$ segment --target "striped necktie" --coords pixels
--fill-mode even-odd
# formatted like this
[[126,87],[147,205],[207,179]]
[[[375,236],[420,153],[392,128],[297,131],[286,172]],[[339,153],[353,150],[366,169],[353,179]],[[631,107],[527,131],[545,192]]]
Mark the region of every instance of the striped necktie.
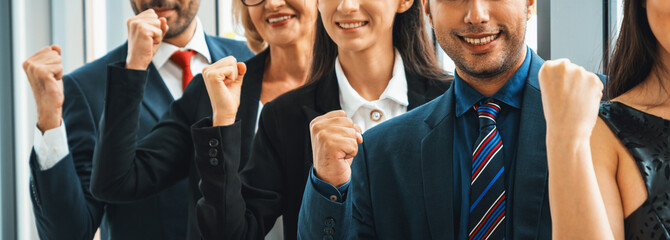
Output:
[[468,233],[469,240],[492,239],[498,240],[505,238],[506,191],[505,190],[504,179],[503,146],[501,136],[496,127],[496,117],[500,110],[499,105],[491,100],[487,102],[481,102],[473,107],[478,114],[480,129],[480,133],[475,145],[472,157],[472,165],[470,193],[469,197],[470,203],[470,210],[468,222]]

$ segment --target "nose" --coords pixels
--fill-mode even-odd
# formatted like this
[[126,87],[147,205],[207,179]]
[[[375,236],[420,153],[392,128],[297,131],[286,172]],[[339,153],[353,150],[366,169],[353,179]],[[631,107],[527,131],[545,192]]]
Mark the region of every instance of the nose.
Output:
[[341,12],[348,13],[350,13],[358,11],[359,7],[359,0],[341,0],[339,5],[338,6],[337,10]]
[[479,24],[488,23],[489,19],[489,12],[488,5],[485,1],[481,0],[473,0],[468,2],[468,10],[463,22],[470,24]]
[[285,0],[265,0],[265,5],[266,9],[273,11],[279,10],[282,7],[286,5],[286,4]]

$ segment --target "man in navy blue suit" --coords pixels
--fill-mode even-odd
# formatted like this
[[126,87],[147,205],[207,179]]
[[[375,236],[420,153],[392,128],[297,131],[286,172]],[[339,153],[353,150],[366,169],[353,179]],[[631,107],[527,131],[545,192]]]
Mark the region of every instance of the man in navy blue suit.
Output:
[[200,0],[132,0],[131,5],[137,15],[128,20],[128,42],[113,50],[103,57],[76,70],[63,77],[60,61],[60,48],[56,46],[45,47],[23,63],[37,103],[38,120],[35,132],[35,143],[30,161],[32,176],[30,183],[32,199],[40,239],[91,239],[100,225],[102,239],[185,239],[187,235],[188,203],[188,182],[184,180],[157,195],[143,200],[120,204],[105,203],[92,197],[89,188],[93,152],[96,142],[99,122],[103,108],[107,64],[126,61],[129,67],[148,70],[150,74],[144,95],[137,138],[141,138],[149,132],[174,99],[180,98],[188,81],[210,63],[231,55],[242,61],[254,55],[243,42],[206,35],[196,15]]
[[429,17],[440,45],[456,64],[456,76],[450,89],[440,97],[414,110],[367,131],[363,136],[363,144],[356,146],[355,127],[333,114],[320,117],[311,122],[314,130],[325,131],[335,128],[352,129],[329,135],[311,132],[322,139],[320,143],[313,143],[314,168],[304,194],[299,220],[299,236],[305,239],[551,239],[551,222],[547,188],[547,167],[545,141],[545,126],[538,83],[538,72],[544,61],[524,44],[526,25],[531,16],[535,0],[507,0],[503,1],[471,0],[448,1],[440,0],[424,0],[425,10]]

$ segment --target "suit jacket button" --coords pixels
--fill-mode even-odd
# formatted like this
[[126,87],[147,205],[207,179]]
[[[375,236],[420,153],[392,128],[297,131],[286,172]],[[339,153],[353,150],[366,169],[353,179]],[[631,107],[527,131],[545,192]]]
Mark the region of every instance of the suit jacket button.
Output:
[[327,217],[329,218],[326,218],[324,222],[325,226],[330,227],[334,227],[335,225],[335,220],[331,217]]
[[217,139],[213,138],[209,140],[208,145],[213,148],[216,147],[218,147],[219,143],[219,141]]
[[219,162],[220,161],[216,158],[210,158],[210,164],[213,166],[218,166]]
[[212,148],[208,151],[210,152],[208,153],[210,157],[216,157],[218,153],[218,150],[216,148]]
[[333,237],[331,235],[327,235],[323,237],[323,240],[333,240]]
[[324,234],[329,235],[333,235],[334,233],[334,228],[330,227],[325,227],[324,230]]

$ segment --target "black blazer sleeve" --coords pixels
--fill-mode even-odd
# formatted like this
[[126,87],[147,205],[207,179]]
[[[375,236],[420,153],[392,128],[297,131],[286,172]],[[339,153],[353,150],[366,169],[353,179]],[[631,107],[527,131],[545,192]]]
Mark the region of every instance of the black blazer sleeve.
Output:
[[101,221],[104,211],[105,203],[94,199],[88,190],[91,170],[91,160],[95,143],[96,130],[91,109],[85,95],[74,78],[66,75],[64,79],[64,91],[65,99],[63,109],[63,118],[66,130],[69,148],[69,155],[62,159],[52,168],[42,171],[37,160],[36,154],[33,149],[30,159],[31,178],[30,183],[30,191],[38,233],[41,239],[92,239]]
[[[187,177],[193,152],[193,145],[191,141],[188,116],[194,111],[198,98],[183,97],[179,100],[172,103],[169,109],[150,133],[141,140],[137,141],[138,122],[148,71],[127,70],[124,62],[108,65],[107,78],[107,86],[103,113],[100,124],[100,132],[93,159],[93,170],[91,182],[91,191],[95,197],[111,202],[126,202],[140,199],[153,195]],[[190,84],[183,96],[196,96],[199,94],[188,94],[197,88],[196,84]]]
[[204,239],[263,239],[273,226],[276,220],[282,213],[284,182],[281,160],[270,136],[278,126],[276,122],[272,117],[272,103],[268,103],[264,108],[261,115],[258,130],[253,142],[251,158],[239,174],[237,170],[240,163],[240,122],[225,127],[212,127],[212,119],[203,119],[193,126],[192,135],[194,140],[196,155],[196,165],[201,176],[200,189],[203,196],[197,203],[196,217],[200,231]]

